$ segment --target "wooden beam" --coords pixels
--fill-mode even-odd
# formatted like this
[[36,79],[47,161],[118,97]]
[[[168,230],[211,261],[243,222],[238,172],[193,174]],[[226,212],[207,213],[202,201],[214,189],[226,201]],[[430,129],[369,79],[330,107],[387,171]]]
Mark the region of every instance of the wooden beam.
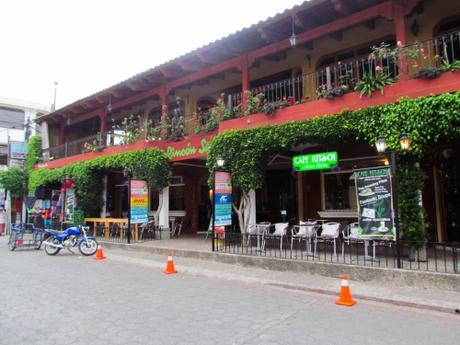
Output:
[[178,60],[177,63],[184,71],[193,72],[195,72],[205,67],[206,66],[202,63],[196,62],[192,62],[185,60]]
[[345,4],[343,0],[332,0],[332,3],[334,7],[335,11],[336,11],[340,14],[345,17],[351,15],[353,11],[352,10],[350,7]]
[[409,15],[416,6],[420,5],[421,6],[417,9],[419,13],[422,12],[423,12],[423,3],[420,1],[422,0],[397,0],[399,1],[403,1],[405,10],[404,13],[405,15]]
[[212,57],[203,53],[197,53],[196,55],[200,60],[203,63],[210,65],[215,65],[223,62],[221,61],[223,60],[213,57]]
[[127,96],[129,92],[127,91],[129,90],[122,88],[118,88],[120,89],[115,89],[110,91],[110,94],[115,97],[118,98],[123,98]]
[[314,27],[314,23],[313,20],[309,21],[302,19],[297,13],[292,16],[292,17],[296,26],[301,28],[306,31],[311,29]]
[[178,69],[176,69],[170,68],[170,66],[162,68],[160,70],[164,77],[169,78],[177,78],[182,76],[184,74]]
[[272,30],[265,28],[260,27],[256,29],[262,39],[263,40],[267,42],[275,42],[279,41],[288,37],[288,36],[281,34],[283,33],[276,32]]
[[372,31],[375,30],[376,24],[375,25],[375,20],[373,19],[371,20],[370,20],[364,23],[364,27],[365,26],[370,30]]
[[[383,16],[387,18],[393,18],[392,9],[392,5],[390,1],[385,2],[359,12],[357,12],[346,18],[342,18],[332,22],[317,27],[309,31],[298,34],[297,36],[298,46],[304,43],[327,35],[331,33],[351,27],[375,18]],[[250,63],[254,62],[258,58],[272,54],[278,51],[291,48],[289,40],[287,39],[267,46],[252,52],[248,53]]]
[[339,42],[343,40],[343,35],[342,31],[339,31],[335,32],[329,35],[334,39],[334,40],[339,41]]
[[144,91],[150,88],[150,85],[149,85],[145,82],[142,80],[138,80],[136,81],[129,82],[128,81],[127,86],[131,91],[139,92],[137,91]]

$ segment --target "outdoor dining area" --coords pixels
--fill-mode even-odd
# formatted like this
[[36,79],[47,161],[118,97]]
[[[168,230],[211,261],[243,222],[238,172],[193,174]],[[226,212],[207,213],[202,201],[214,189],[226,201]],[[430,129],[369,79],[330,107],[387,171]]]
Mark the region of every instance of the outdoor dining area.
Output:
[[259,222],[249,227],[246,234],[228,231],[225,234],[225,241],[219,243],[215,251],[235,254],[260,256],[299,260],[391,268],[415,269],[451,273],[458,273],[460,269],[459,261],[460,257],[460,248],[455,246],[442,243],[426,242],[422,244],[403,241],[399,241],[399,251],[398,244],[393,237],[364,236],[360,234],[358,222],[354,221],[349,222],[321,219],[308,219],[303,221],[269,223],[271,222]]

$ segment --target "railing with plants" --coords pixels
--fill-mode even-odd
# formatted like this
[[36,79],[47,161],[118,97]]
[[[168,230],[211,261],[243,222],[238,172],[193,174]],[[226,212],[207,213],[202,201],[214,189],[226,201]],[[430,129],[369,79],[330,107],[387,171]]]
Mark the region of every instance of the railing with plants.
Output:
[[101,148],[101,138],[99,133],[94,135],[88,136],[74,141],[68,142],[45,150],[43,151],[48,151],[49,159],[57,159],[75,155],[80,154],[86,152],[96,151]]
[[[456,32],[406,46],[399,44],[393,47],[385,43],[372,47],[371,53],[353,60],[340,62],[334,65],[326,66],[315,72],[296,76],[254,88],[245,97],[257,97],[265,103],[273,103],[273,106],[266,106],[267,111],[275,108],[297,104],[309,101],[311,97],[330,99],[341,96],[347,92],[356,91],[360,92],[361,96],[365,94],[369,96],[374,92],[379,90],[383,92],[384,86],[394,82],[404,74],[411,78],[434,78],[447,71],[460,71],[460,32]],[[242,102],[242,93],[231,94],[233,108],[238,108]],[[403,60],[406,65],[401,72],[398,67],[398,60]]]
[[404,75],[409,78],[435,78],[447,71],[460,71],[460,32],[456,32],[406,46],[399,44],[392,46],[385,43],[372,47],[370,54],[353,60],[340,62],[334,65],[326,66],[313,73],[300,75],[254,88],[248,91],[227,95],[222,94],[216,101],[216,105],[204,111],[199,110],[185,120],[180,98],[176,98],[177,106],[174,110],[162,114],[160,121],[156,123],[149,119],[144,119],[139,115],[130,115],[112,125],[112,130],[106,134],[104,143],[99,134],[54,147],[49,150],[49,157],[56,159],[86,152],[93,152],[107,146],[130,144],[140,140],[181,140],[185,135],[211,132],[217,130],[221,121],[245,116],[257,113],[264,113],[268,116],[272,116],[276,110],[310,101],[314,99],[332,99],[353,91],[359,92],[361,97],[366,95],[370,98],[375,91],[383,92],[386,85],[393,83]]

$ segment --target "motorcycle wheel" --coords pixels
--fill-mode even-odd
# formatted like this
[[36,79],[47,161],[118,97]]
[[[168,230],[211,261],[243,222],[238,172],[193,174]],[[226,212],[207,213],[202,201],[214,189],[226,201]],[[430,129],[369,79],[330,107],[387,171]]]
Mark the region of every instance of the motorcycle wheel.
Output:
[[[45,248],[44,246],[45,252],[49,255],[53,256],[57,254],[58,254],[61,249],[62,248],[54,247],[49,245],[45,243]],[[51,243],[56,244],[60,244],[60,243],[57,239],[53,239],[51,242]]]
[[81,241],[78,248],[79,248],[80,253],[85,256],[90,256],[95,254],[97,250],[98,244],[96,240],[94,239],[89,239],[86,241]]

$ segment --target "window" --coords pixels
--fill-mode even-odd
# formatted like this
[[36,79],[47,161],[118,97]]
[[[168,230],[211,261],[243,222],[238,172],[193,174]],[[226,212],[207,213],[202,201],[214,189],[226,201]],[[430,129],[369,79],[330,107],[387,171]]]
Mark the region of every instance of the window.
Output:
[[185,185],[183,182],[183,176],[171,176],[171,182],[169,190],[169,211],[185,211]]
[[353,169],[357,169],[385,165],[385,159],[380,157],[364,157],[360,158],[356,158],[340,160],[338,167],[333,171],[322,172],[322,208],[326,211],[331,211],[338,210],[342,211],[346,210],[355,211],[357,210],[357,199],[355,187],[355,181]]

